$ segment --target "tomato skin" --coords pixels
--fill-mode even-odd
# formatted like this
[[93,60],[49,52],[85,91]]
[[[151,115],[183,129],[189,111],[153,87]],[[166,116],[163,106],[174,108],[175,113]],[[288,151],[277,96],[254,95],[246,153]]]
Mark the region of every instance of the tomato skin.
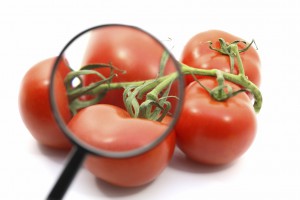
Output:
[[[220,54],[219,52],[210,49],[208,41],[213,42],[212,46],[216,48],[220,48],[220,43],[217,39],[222,38],[227,42],[230,43],[236,40],[244,40],[241,38],[224,31],[218,30],[209,30],[197,34],[190,39],[185,46],[182,55],[181,62],[192,67],[203,69],[218,69],[226,72],[230,72],[230,61],[229,56]],[[240,53],[246,75],[249,79],[251,81],[259,87],[261,80],[260,63],[260,59],[256,50],[252,45],[246,52]],[[186,76],[186,85],[194,81],[193,76]],[[234,70],[233,73],[236,74],[238,73],[237,61],[235,60]],[[243,49],[246,46],[242,43],[238,44],[239,49]]]
[[[69,122],[68,126],[78,138],[95,147],[106,150],[115,151],[123,151],[135,149],[149,143],[159,136],[167,128],[166,124],[161,123],[144,119],[139,119],[131,118],[127,112],[120,108],[115,106],[104,104],[98,104],[86,108],[82,110]],[[141,155],[129,158],[119,159],[107,158],[91,155],[88,156],[85,162],[86,168],[97,177],[112,184],[125,187],[134,187],[146,184],[154,180],[163,170],[168,164],[173,154],[175,146],[175,134],[173,131],[165,140],[153,149]]]
[[[157,78],[159,70],[159,65],[164,49],[149,35],[130,27],[116,26],[110,26],[102,28],[93,31],[89,40],[83,61],[82,66],[90,64],[100,63],[111,64],[121,70],[115,70],[115,73],[119,76],[115,76],[112,81],[115,82],[125,82],[138,81]],[[123,89],[109,91],[101,101],[104,104],[111,104],[123,108],[125,108],[122,97],[123,93]],[[83,76],[83,81],[86,86],[93,82],[99,81],[99,78],[94,75]],[[169,58],[169,60],[165,69],[165,74],[168,74],[177,70]],[[96,69],[106,77],[110,77],[110,70],[107,68]],[[172,94],[176,93],[175,87]]]
[[[175,127],[178,147],[186,154],[186,156],[199,163],[215,165],[226,164],[232,162],[245,153],[252,143],[255,137],[256,131],[256,116],[249,97],[245,93],[241,93],[223,102],[218,102],[211,98],[210,94],[201,87],[197,82],[193,82],[185,89],[185,98],[182,111],[178,122]],[[216,79],[204,79],[200,82],[208,88],[213,88],[218,85]],[[229,82],[227,84],[231,85],[235,91],[239,87]]]
[[[20,114],[25,125],[34,138],[41,144],[56,149],[70,149],[71,144],[59,128],[52,113],[49,97],[50,76],[53,65],[57,57],[53,57],[44,60],[36,64],[29,69],[24,76],[20,86],[19,97],[19,108]],[[59,64],[60,73],[55,76],[55,83],[54,85],[57,96],[58,96],[57,101],[60,112],[65,122],[69,121],[71,117],[68,107],[68,101],[66,96],[66,92],[61,74],[64,74],[68,68],[66,63],[64,61]]]

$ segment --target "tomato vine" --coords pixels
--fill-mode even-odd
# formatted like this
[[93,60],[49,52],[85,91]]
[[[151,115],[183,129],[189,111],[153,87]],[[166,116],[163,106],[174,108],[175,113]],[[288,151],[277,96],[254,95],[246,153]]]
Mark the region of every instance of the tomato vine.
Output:
[[[162,56],[159,68],[160,70],[157,78],[147,80],[131,82],[112,82],[113,77],[117,75],[113,72],[119,68],[106,64],[97,64],[85,66],[81,70],[70,72],[65,79],[65,83],[67,88],[71,111],[75,114],[80,109],[95,104],[101,100],[108,90],[124,89],[123,98],[124,103],[127,110],[132,117],[139,117],[153,120],[160,121],[166,116],[171,108],[171,103],[167,100],[170,98],[174,98],[174,96],[169,96],[169,92],[172,84],[178,77],[178,72],[174,72],[170,74],[163,76],[163,70],[169,56],[165,51]],[[181,72],[183,75],[206,76],[216,77],[219,85],[215,88],[211,89],[205,88],[216,101],[223,101],[241,92],[250,92],[254,98],[254,103],[253,105],[255,112],[259,112],[262,106],[262,94],[256,85],[248,79],[245,73],[240,53],[247,51],[254,41],[248,44],[243,41],[236,41],[228,43],[220,37],[220,47],[219,49],[212,47],[212,43],[209,43],[209,48],[230,57],[230,72],[226,72],[215,69],[200,69],[191,67],[180,62]],[[89,84],[88,86],[83,86],[80,77],[81,75],[93,74],[99,77],[101,80],[97,82]],[[101,67],[107,67],[111,69],[110,77],[105,77],[94,69]],[[242,87],[237,91],[233,91],[231,87],[224,84],[225,79]],[[79,99],[83,95],[95,95],[93,99],[83,101]],[[239,70],[238,74],[233,74],[233,68],[235,60],[237,61],[238,70]],[[240,42],[247,44],[246,48],[240,49],[237,47]],[[80,83],[76,86],[71,85],[75,79],[79,79]],[[144,96],[146,97],[143,102],[140,102]],[[198,79],[197,81],[201,86],[201,83]],[[124,70],[122,73],[126,73]]]

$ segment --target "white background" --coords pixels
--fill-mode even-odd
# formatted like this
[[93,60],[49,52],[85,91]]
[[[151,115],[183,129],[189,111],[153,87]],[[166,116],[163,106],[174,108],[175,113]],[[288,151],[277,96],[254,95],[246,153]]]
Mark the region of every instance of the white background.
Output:
[[0,146],[1,150],[0,181],[0,199],[44,199],[61,171],[67,154],[48,150],[39,146],[31,136],[23,124],[18,111],[18,95],[20,82],[25,72],[34,64],[43,59],[57,55],[65,44],[74,36],[81,31],[92,26],[109,23],[120,23],[138,26],[154,35],[162,41],[172,37],[172,51],[178,59],[186,41],[196,33],[210,29],[220,29],[230,32],[247,40],[255,39],[262,62],[262,83],[261,88],[264,98],[263,108],[258,115],[258,130],[255,142],[244,156],[230,166],[211,168],[197,165],[186,160],[178,150],[170,165],[153,183],[141,188],[125,189],[114,187],[97,180],[84,169],[80,171],[64,199],[156,199],[160,199],[247,200],[261,199],[268,200],[300,200],[300,194],[300,94],[300,67],[299,63],[300,31],[300,4],[298,0],[272,1],[243,1],[237,0],[221,1],[217,0],[201,1],[117,1],[113,0],[83,1],[35,1],[31,0],[21,1],[10,0],[0,4],[0,59],[1,69],[0,76],[1,108],[0,121],[1,133]]

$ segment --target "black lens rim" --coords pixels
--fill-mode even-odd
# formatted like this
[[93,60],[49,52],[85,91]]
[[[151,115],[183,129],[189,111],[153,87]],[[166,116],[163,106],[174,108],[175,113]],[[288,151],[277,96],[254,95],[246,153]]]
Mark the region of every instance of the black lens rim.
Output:
[[[123,24],[103,24],[105,25],[100,25],[89,28],[79,33],[72,38],[64,47],[58,56],[53,66],[50,78],[49,92],[50,102],[51,108],[56,122],[63,133],[70,139],[73,144],[91,154],[103,157],[112,158],[127,158],[137,156],[142,154],[154,148],[166,138],[170,134],[176,123],[179,117],[182,108],[184,93],[184,79],[180,69],[181,69],[180,64],[169,50],[155,37],[141,28],[135,26]],[[96,148],[88,145],[76,138],[68,128],[59,113],[55,98],[54,90],[54,81],[55,73],[58,67],[59,62],[67,49],[76,39],[88,32],[95,29],[107,27],[109,26],[121,26],[136,29],[147,34],[153,38],[157,42],[169,53],[170,57],[174,62],[176,69],[179,73],[178,80],[179,81],[178,88],[179,90],[178,95],[179,99],[176,107],[174,116],[169,126],[159,138],[149,145],[132,150],[123,152],[117,152],[102,150]]]

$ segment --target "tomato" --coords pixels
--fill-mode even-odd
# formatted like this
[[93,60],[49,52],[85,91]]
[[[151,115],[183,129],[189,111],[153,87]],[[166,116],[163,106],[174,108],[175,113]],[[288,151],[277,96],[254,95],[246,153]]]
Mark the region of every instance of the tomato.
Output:
[[[103,150],[116,151],[125,151],[135,149],[141,147],[150,143],[161,135],[168,127],[166,124],[145,119],[131,118],[126,111],[116,106],[105,104],[97,104],[83,109],[76,114],[71,120],[68,125],[69,129],[80,139],[90,145]],[[107,158],[89,155],[85,161],[85,165],[88,170],[97,177],[110,183],[115,185],[127,187],[133,187],[143,185],[152,181],[159,175],[168,164],[174,151],[175,145],[175,134],[173,132],[157,146],[153,149],[141,155],[129,158],[121,159]]]
[[[245,93],[241,93],[224,101],[217,101],[213,99],[208,92],[204,89],[195,81],[190,84],[185,90],[185,98],[180,118],[175,127],[178,147],[191,159],[200,163],[216,165],[229,163],[235,160],[242,155],[250,146],[255,138],[256,130],[256,116],[249,97]],[[208,88],[213,88],[218,85],[216,80],[211,78],[201,80],[201,83]],[[229,82],[225,82],[235,90],[239,90],[239,87]]]
[[[60,130],[53,116],[50,104],[49,96],[50,76],[56,57],[52,57],[44,60],[36,64],[31,68],[27,72],[24,76],[20,86],[19,97],[19,111],[24,123],[31,134],[40,144],[59,149],[68,149],[72,146],[70,142]],[[59,63],[60,73],[57,73],[55,77],[55,91],[57,95],[57,105],[65,122],[69,121],[71,117],[71,114],[68,108],[68,101],[62,75],[66,75],[68,67],[65,59]]]
[[[90,64],[100,63],[111,64],[119,69],[114,71],[118,75],[113,78],[112,82],[130,82],[158,78],[159,66],[162,55],[164,51],[163,47],[149,35],[137,29],[121,26],[109,26],[97,29],[91,32],[90,39],[88,43],[82,65],[83,66]],[[123,89],[109,91],[101,102],[105,104],[110,104],[125,108],[122,97],[123,93]],[[166,65],[164,74],[168,74],[175,71],[176,69],[170,58]],[[82,78],[85,85],[87,85],[100,79],[94,75],[90,75]],[[110,69],[106,68],[97,69],[97,71],[102,73],[105,77],[110,77]],[[172,95],[176,93],[176,88],[173,89]]]
[[[230,72],[230,60],[229,56],[225,55],[218,52],[210,49],[208,41],[212,41],[212,46],[216,48],[220,48],[220,43],[218,39],[223,38],[226,42],[230,43],[236,40],[244,40],[227,32],[219,30],[211,30],[203,32],[197,34],[190,39],[185,46],[182,55],[181,62],[192,67],[204,69],[218,69],[226,72]],[[249,79],[251,81],[259,87],[261,79],[260,66],[260,59],[255,49],[252,45],[247,51],[240,53],[244,68],[245,74]],[[186,76],[186,83],[187,85],[195,80],[191,76]],[[235,61],[234,69],[233,73],[236,74],[238,73],[237,61]],[[238,43],[239,50],[245,48],[245,44],[241,43]]]

